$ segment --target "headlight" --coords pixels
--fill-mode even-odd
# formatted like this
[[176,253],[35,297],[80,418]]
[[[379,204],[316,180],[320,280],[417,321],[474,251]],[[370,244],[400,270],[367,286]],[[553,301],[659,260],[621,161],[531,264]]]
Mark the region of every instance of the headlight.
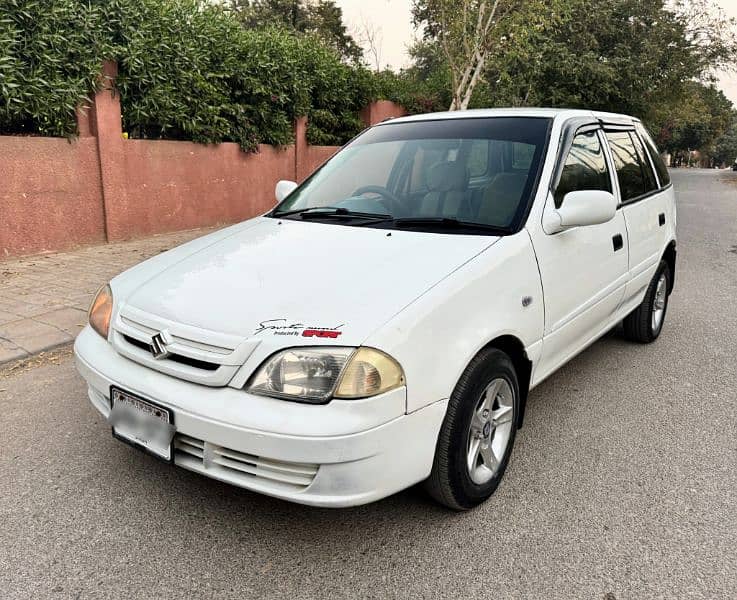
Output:
[[104,285],[98,292],[90,307],[88,315],[89,322],[92,328],[100,335],[107,340],[109,329],[112,313],[113,305],[113,298],[111,289],[109,285]]
[[247,391],[256,394],[302,401],[317,404],[326,402],[332,397],[346,399],[368,398],[385,392],[405,384],[402,369],[396,361],[382,352],[369,348],[341,348],[337,347],[323,348],[312,347],[308,348],[293,348],[277,353],[261,365],[246,387]]

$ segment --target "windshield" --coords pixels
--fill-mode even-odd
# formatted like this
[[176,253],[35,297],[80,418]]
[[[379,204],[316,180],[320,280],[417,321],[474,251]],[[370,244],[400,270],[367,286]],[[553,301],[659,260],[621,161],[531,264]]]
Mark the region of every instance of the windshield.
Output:
[[493,229],[502,232],[514,230],[525,214],[530,197],[536,187],[540,165],[548,138],[550,119],[526,117],[493,117],[410,122],[380,125],[367,131],[341,151],[287,198],[270,215],[274,217],[299,218],[350,225],[380,227],[415,226],[430,230],[452,224],[455,231],[471,224],[480,229]]

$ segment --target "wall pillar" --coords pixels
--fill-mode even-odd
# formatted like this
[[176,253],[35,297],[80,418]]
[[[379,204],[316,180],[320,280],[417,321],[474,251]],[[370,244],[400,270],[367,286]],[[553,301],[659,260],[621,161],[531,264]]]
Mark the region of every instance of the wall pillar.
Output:
[[361,111],[361,118],[365,125],[369,127],[379,123],[387,119],[401,117],[407,115],[406,110],[401,106],[393,102],[385,100],[380,100],[370,104]]
[[115,61],[105,61],[103,65],[101,89],[95,94],[90,112],[91,131],[97,137],[106,239],[110,241],[124,239],[127,233],[118,226],[119,220],[117,216],[126,211],[128,206],[127,187],[125,176],[125,155],[120,98],[115,89],[115,80],[118,70]]
[[302,182],[309,174],[307,132],[308,120],[306,116],[296,118],[295,125],[295,181]]

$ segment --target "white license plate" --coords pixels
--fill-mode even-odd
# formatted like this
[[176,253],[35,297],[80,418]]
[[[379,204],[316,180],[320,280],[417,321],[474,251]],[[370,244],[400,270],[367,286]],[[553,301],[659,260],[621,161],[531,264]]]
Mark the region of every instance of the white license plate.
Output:
[[108,419],[115,437],[144,450],[164,460],[171,461],[172,455],[172,441],[175,431],[171,411],[119,389],[113,388],[111,392],[112,408]]

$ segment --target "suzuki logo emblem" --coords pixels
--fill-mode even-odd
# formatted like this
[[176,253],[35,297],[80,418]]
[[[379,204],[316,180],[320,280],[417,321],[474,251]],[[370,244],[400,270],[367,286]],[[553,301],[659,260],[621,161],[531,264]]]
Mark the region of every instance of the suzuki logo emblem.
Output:
[[154,335],[151,341],[151,352],[154,358],[158,360],[166,358],[170,355],[167,345],[171,343],[171,338],[167,331],[162,331],[155,335]]

